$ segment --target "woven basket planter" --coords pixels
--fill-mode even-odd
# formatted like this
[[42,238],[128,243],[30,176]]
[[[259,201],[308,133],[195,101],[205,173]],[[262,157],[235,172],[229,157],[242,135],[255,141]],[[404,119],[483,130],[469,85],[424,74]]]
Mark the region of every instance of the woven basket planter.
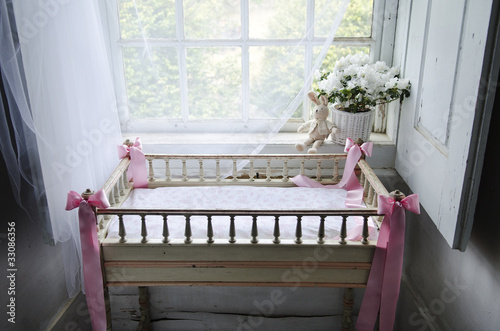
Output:
[[333,122],[337,129],[336,133],[331,135],[332,142],[344,145],[346,141],[346,138],[351,138],[354,140],[358,138],[362,139],[364,141],[368,141],[371,131],[373,123],[373,119],[374,109],[367,112],[352,113],[339,110],[331,106],[331,110],[333,115]]

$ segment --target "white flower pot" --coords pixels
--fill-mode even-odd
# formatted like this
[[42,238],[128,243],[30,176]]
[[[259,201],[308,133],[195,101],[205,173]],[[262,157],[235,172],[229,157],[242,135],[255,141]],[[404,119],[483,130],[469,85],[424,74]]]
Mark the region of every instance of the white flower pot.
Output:
[[332,105],[331,109],[332,113],[332,120],[337,129],[336,133],[331,135],[332,141],[345,146],[346,138],[351,138],[354,140],[359,138],[366,142],[369,140],[370,135],[373,123],[373,118],[374,110],[372,110],[365,112],[352,113],[336,109]]

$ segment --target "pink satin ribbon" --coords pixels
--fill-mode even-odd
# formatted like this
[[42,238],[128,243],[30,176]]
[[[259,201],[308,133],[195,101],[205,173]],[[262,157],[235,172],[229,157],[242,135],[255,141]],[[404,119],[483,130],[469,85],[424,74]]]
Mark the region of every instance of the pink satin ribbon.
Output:
[[104,299],[104,294],[99,246],[97,237],[96,218],[94,211],[92,207],[103,208],[108,208],[110,205],[103,190],[99,190],[94,194],[89,197],[88,201],[84,200],[77,192],[72,191],[68,192],[66,210],[70,210],[79,207],[78,213],[79,217],[80,236],[81,244],[85,293],[87,304],[91,319],[92,329],[97,331],[106,330],[106,317]]
[[[334,185],[323,185],[303,175],[297,175],[291,179],[297,186],[306,187],[317,188],[340,189],[345,188],[347,194],[345,204],[346,208],[359,208],[363,207],[363,195],[364,189],[359,182],[354,171],[357,163],[363,154],[364,154],[370,157],[372,154],[373,142],[366,142],[360,146],[354,143],[351,138],[347,138],[346,143],[345,150],[348,154],[344,168],[343,176],[340,182]],[[357,226],[349,231],[347,239],[350,240],[360,240],[361,238],[362,226],[363,220],[357,216],[356,219]]]
[[385,215],[382,224],[378,239],[370,273],[360,311],[356,325],[356,330],[361,331],[373,331],[380,308],[379,330],[384,331],[393,330],[397,302],[399,293],[403,259],[405,228],[405,209],[420,214],[418,194],[413,194],[397,202],[393,198],[386,196],[378,196],[378,213]]
[[136,140],[132,146],[122,145],[117,146],[119,158],[121,159],[128,156],[130,157],[131,162],[127,171],[127,177],[129,181],[132,180],[135,188],[148,188],[147,174],[146,161],[144,153],[142,151],[142,144],[140,138],[136,138]]

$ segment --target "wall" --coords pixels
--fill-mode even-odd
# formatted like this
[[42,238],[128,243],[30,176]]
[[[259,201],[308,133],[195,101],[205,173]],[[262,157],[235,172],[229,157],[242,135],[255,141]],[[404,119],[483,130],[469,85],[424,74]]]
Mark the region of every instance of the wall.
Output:
[[[2,156],[0,154],[0,185],[2,189],[1,208],[3,214],[0,231],[0,247],[2,268],[0,275],[1,306],[6,307],[11,297],[15,298],[15,325],[7,320],[12,317],[6,314],[11,308],[3,308],[0,317],[0,330],[42,330],[46,328],[57,314],[68,302],[61,248],[60,244],[53,246],[45,244],[40,230],[16,203],[12,195],[10,186]],[[85,305],[78,300],[73,303],[72,309],[64,315],[65,319],[58,330],[76,330],[77,326],[82,326],[82,330],[88,330],[87,324],[88,314]],[[7,276],[13,274],[5,268],[7,260],[7,234],[9,222],[15,222],[15,232],[16,236],[15,245],[15,269],[15,281],[11,283]],[[8,290],[12,285],[16,295],[9,295]]]
[[500,107],[500,97],[497,89],[493,115],[491,121],[477,207],[470,241],[464,253],[450,248],[433,223],[425,213],[419,216],[409,215],[407,222],[406,242],[403,272],[404,277],[399,304],[397,330],[498,330],[500,323],[500,248],[498,237],[500,233],[500,223],[493,209],[496,205],[494,201],[500,184],[495,160],[499,149],[494,145],[500,140],[499,129],[500,117],[497,111]]

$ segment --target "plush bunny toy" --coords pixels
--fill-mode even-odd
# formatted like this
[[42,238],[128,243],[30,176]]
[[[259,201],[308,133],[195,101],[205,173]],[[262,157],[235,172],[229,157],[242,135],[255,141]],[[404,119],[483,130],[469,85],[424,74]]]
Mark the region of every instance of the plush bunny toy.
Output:
[[335,133],[336,129],[331,121],[327,120],[329,115],[328,102],[327,96],[323,95],[320,97],[321,101],[317,98],[315,92],[311,91],[307,94],[312,101],[316,105],[313,111],[314,115],[314,119],[308,121],[300,126],[297,131],[299,133],[308,131],[310,137],[302,143],[297,143],[295,146],[298,151],[303,151],[306,146],[313,144],[313,145],[308,151],[309,154],[316,154],[318,148],[328,136],[331,132]]

